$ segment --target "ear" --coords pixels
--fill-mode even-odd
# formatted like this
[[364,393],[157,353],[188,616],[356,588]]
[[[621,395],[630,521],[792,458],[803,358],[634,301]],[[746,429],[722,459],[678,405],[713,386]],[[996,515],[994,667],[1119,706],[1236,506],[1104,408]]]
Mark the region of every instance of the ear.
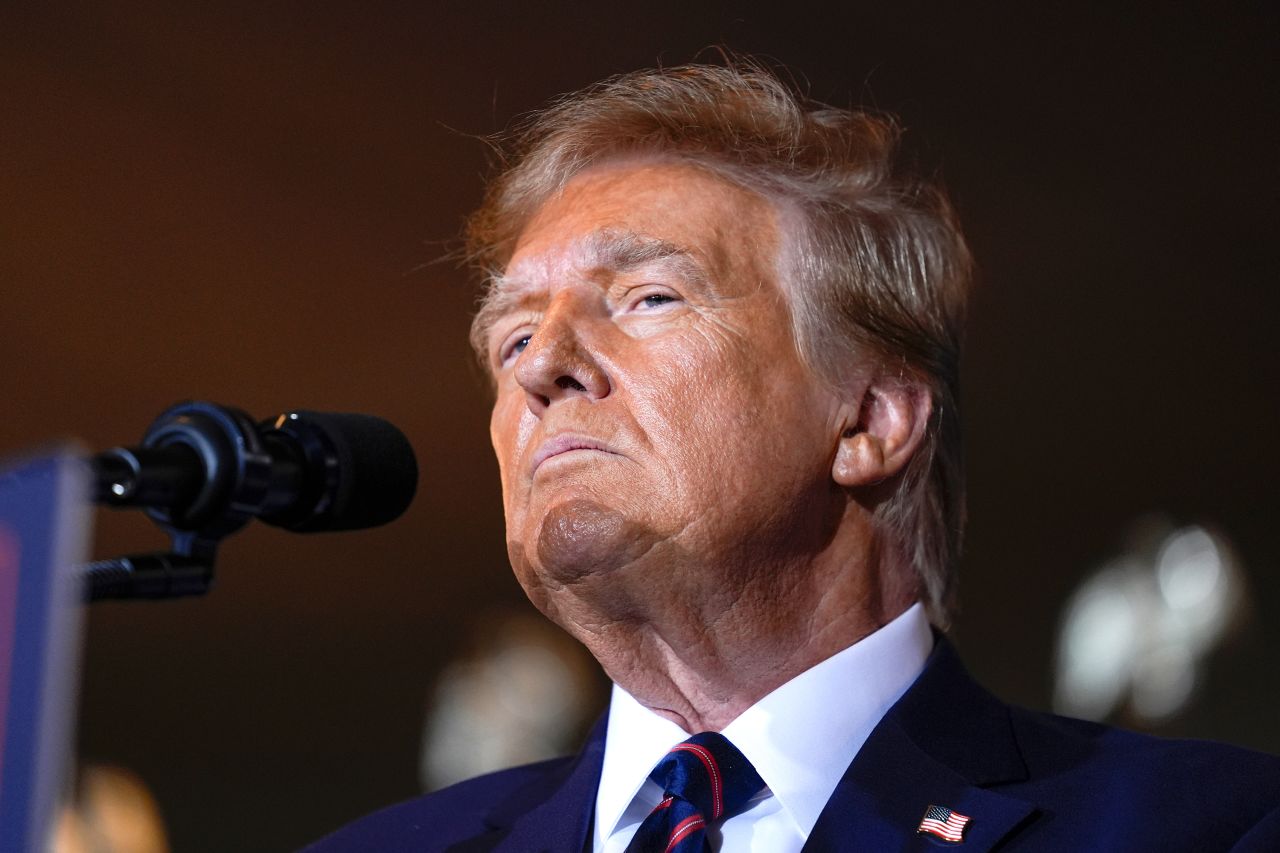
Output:
[[852,487],[872,485],[893,476],[902,470],[917,450],[923,438],[932,408],[931,394],[923,383],[896,378],[875,381],[867,387],[856,410],[856,416],[849,418],[840,437],[832,469],[833,480],[841,486]]

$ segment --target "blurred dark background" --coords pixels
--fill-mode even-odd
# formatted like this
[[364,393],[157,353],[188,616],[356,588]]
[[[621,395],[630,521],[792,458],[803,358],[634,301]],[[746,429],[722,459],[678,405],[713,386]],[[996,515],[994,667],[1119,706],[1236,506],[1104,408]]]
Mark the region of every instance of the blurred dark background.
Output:
[[[1007,700],[1047,707],[1056,624],[1070,591],[1121,546],[1133,520],[1155,510],[1179,522],[1212,522],[1233,541],[1251,585],[1251,617],[1213,658],[1193,702],[1159,730],[1280,751],[1274,669],[1280,645],[1275,433],[1277,161],[1274,4],[1170,4],[1152,15],[1067,4],[736,4],[664,5],[322,2],[265,4],[261,3],[5,3],[0,23],[0,454],[68,434],[96,449],[135,441],[159,411],[178,399],[213,398],[265,417],[291,407],[378,413],[403,427],[424,470],[419,499],[403,521],[376,531],[307,538],[255,525],[223,546],[217,589],[203,601],[95,604],[87,622],[78,746],[84,760],[129,766],[155,791],[177,851],[288,850],[366,811],[415,793],[424,702],[434,678],[475,633],[480,613],[523,601],[506,565],[496,467],[487,448],[487,391],[465,343],[474,291],[465,272],[441,260],[482,192],[487,136],[554,95],[621,71],[691,60],[716,43],[784,63],[820,101],[870,104],[902,116],[912,154],[950,185],[983,271],[970,326],[964,399],[972,511],[956,640],[974,672]],[[161,547],[163,538],[140,514],[98,513],[97,556]]]

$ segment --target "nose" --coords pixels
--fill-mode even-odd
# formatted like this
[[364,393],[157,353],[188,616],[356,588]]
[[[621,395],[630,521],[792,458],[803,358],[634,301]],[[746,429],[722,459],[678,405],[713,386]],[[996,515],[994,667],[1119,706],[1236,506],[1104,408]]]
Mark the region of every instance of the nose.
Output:
[[589,307],[571,294],[562,294],[561,298],[553,301],[519,357],[515,369],[515,378],[526,393],[527,406],[534,415],[541,416],[553,403],[577,397],[593,400],[604,398],[612,390],[609,377],[586,338],[591,319]]

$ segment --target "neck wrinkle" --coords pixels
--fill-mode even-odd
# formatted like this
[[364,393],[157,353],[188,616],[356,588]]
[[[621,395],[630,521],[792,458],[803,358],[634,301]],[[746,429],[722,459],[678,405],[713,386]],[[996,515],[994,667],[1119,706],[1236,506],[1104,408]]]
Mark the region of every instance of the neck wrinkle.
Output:
[[[839,583],[823,588],[820,576],[807,586],[818,594],[802,596],[804,601],[781,609],[773,600],[766,613],[800,614],[786,621],[763,618],[743,611],[747,597],[740,598],[737,607],[697,630],[690,625],[700,617],[666,620],[675,630],[666,631],[652,620],[613,624],[609,631],[577,633],[611,678],[647,708],[691,733],[721,730],[748,708],[789,680],[888,624],[916,601],[911,584],[891,583],[871,584],[851,602]],[[753,625],[752,631],[730,629],[738,625]],[[875,572],[845,574],[879,576]]]

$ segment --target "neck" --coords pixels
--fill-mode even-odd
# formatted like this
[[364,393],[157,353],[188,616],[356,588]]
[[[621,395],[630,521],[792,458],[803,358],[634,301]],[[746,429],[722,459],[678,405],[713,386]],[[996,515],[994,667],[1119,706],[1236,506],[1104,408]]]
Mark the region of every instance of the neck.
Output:
[[[706,565],[663,569],[665,577],[733,577],[738,583],[718,586],[719,594],[663,594],[659,607],[645,607],[635,595],[616,596],[617,576],[610,582],[614,594],[599,601],[584,587],[574,599],[555,601],[551,615],[587,646],[611,678],[644,705],[690,732],[721,730],[746,709],[782,684],[882,627],[904,611],[919,597],[915,582],[874,547],[868,529],[836,537],[822,553],[808,559],[757,561],[748,570],[740,564],[715,573]],[[653,567],[638,566],[638,577],[654,578]]]

